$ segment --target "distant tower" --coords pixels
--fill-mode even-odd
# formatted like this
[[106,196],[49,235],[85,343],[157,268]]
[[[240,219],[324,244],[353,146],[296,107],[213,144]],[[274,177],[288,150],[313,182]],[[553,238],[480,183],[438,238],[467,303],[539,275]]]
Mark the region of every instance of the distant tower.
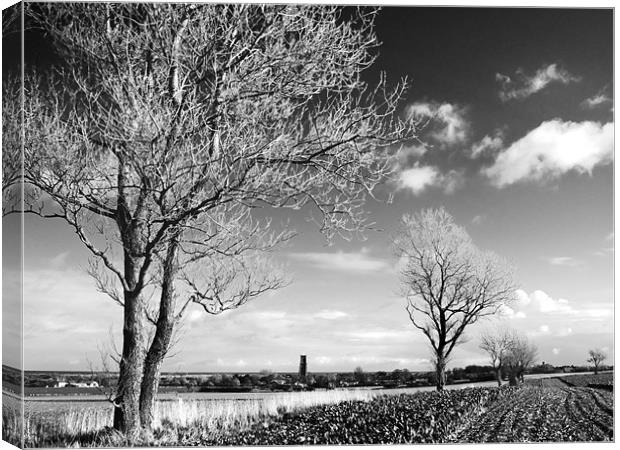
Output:
[[307,372],[307,362],[306,355],[300,355],[299,373],[299,377],[301,381],[305,381],[306,380]]

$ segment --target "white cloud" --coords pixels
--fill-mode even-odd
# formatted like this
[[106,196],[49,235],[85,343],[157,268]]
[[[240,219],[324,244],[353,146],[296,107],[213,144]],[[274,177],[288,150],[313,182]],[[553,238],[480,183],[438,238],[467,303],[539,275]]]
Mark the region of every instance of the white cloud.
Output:
[[594,122],[564,122],[558,119],[545,122],[499,153],[493,165],[483,170],[483,174],[490,178],[493,184],[498,187],[502,187],[524,181],[545,181],[556,178],[570,171],[575,171],[579,173],[590,173],[595,166],[611,163],[613,156],[613,146],[614,134],[613,123],[602,124]]
[[553,347],[552,352],[554,355],[558,355],[560,353],[560,349],[558,348],[554,348]]
[[409,105],[406,110],[408,116],[418,122],[420,128],[428,128],[428,137],[437,142],[440,146],[445,147],[455,145],[466,141],[469,135],[470,129],[470,125],[466,117],[467,109],[460,105],[448,103],[433,102],[416,102]]
[[428,149],[425,145],[420,144],[416,145],[412,145],[400,148],[397,154],[398,164],[399,167],[405,167],[410,165],[417,161],[420,158],[425,155]]
[[289,253],[289,257],[302,262],[314,268],[326,270],[334,270],[352,272],[377,272],[388,268],[389,264],[384,260],[371,257],[366,251],[356,252],[340,252],[335,253],[321,252]]
[[545,324],[546,325],[541,325],[539,328],[540,333],[543,334],[549,334],[550,332],[550,328],[549,326]]
[[421,167],[416,164],[414,167],[401,171],[399,178],[399,187],[402,189],[408,189],[415,195],[419,195],[429,187],[439,185],[441,178],[441,174],[437,168],[430,166],[423,166]]
[[471,150],[470,157],[473,159],[483,156],[492,155],[503,148],[504,142],[504,136],[502,130],[497,130],[491,135],[486,135],[479,141],[473,144]]
[[257,319],[262,320],[268,321],[285,319],[287,315],[286,311],[281,311],[275,310],[273,311],[259,311],[255,313],[254,313]]
[[553,257],[547,259],[550,264],[553,265],[560,266],[575,267],[579,266],[583,264],[583,262],[575,258],[566,256],[559,256]]
[[540,91],[546,87],[551,83],[555,82],[563,84],[580,81],[580,77],[574,76],[567,71],[561,68],[556,64],[549,64],[551,65],[541,67],[532,75],[528,75],[521,69],[517,70],[513,78],[504,74],[496,73],[496,81],[500,84],[501,88],[499,95],[500,99],[505,102],[514,99],[524,99]]
[[190,313],[188,317],[188,322],[189,320],[190,324],[198,322],[203,318],[203,314],[201,310],[195,309],[190,312]]
[[555,300],[543,291],[541,290],[537,290],[529,295],[530,302],[527,304],[532,308],[542,313],[559,312],[569,312],[573,311],[572,307],[569,305],[567,300],[563,299]]
[[429,188],[434,187],[440,188],[447,194],[451,194],[463,186],[464,182],[464,175],[462,171],[452,170],[445,174],[441,173],[438,168],[431,166],[419,166],[417,163],[414,167],[401,171],[398,182],[399,189],[404,189],[409,190],[416,196],[421,194]]
[[587,109],[596,109],[602,105],[612,103],[613,99],[607,94],[607,87],[605,87],[594,95],[584,100],[581,104],[582,108]]
[[347,317],[350,315],[342,311],[334,310],[324,309],[314,314],[313,317],[321,319],[329,320],[333,320],[342,318]]
[[556,336],[563,337],[565,337],[570,335],[574,332],[573,331],[571,327],[567,327],[560,329],[556,334]]
[[605,238],[605,240],[609,241],[613,241],[614,239],[614,233],[612,230],[612,232],[608,234]]
[[338,333],[352,341],[407,341],[411,341],[413,335],[412,330],[401,330],[379,329],[373,330],[345,332]]
[[465,182],[464,171],[459,171],[453,169],[446,174],[441,177],[441,185],[443,189],[446,194],[451,194],[462,187]]
[[[591,302],[586,306],[581,307],[572,303],[565,299],[560,298],[556,300],[540,289],[528,294],[524,291],[520,289],[516,291],[516,300],[512,307],[516,315],[519,311],[525,313],[529,316],[552,315],[572,318],[574,320],[597,320],[609,318],[613,318],[613,304]],[[563,329],[559,335],[566,335],[573,332],[572,328],[568,327]],[[508,315],[506,317],[516,317]]]
[[501,317],[509,319],[522,319],[527,317],[526,313],[522,311],[516,311],[512,308],[506,305],[501,305],[498,311],[498,312],[500,316]]

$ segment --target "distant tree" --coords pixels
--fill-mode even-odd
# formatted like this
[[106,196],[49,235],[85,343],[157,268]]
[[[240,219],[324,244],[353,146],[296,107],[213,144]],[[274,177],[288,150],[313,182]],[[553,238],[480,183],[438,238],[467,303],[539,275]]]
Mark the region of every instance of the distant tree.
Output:
[[354,374],[355,380],[361,385],[367,384],[366,383],[366,374],[361,367],[357,366],[354,372]]
[[327,376],[325,375],[316,375],[313,385],[318,388],[325,388],[325,389],[329,387],[329,380]]
[[246,387],[254,385],[253,384],[252,378],[249,374],[245,374],[237,377],[240,382],[241,386],[246,386]]
[[[123,308],[123,339],[113,425],[124,432],[130,445],[150,435],[159,376],[175,332],[189,307],[197,306],[210,315],[236,308],[266,291],[282,287],[283,276],[265,263],[266,253],[292,237],[292,230],[274,232],[268,218],[254,212],[259,208],[306,208],[327,238],[337,234],[351,237],[366,227],[364,201],[393,171],[392,155],[399,144],[416,136],[415,122],[397,115],[406,88],[403,82],[388,88],[384,76],[370,86],[360,74],[374,63],[379,43],[373,28],[377,9],[347,9],[325,5],[278,5],[25,2],[31,25],[44,31],[56,54],[48,77],[27,77],[24,117],[25,140],[13,139],[12,148],[25,148],[25,181],[49,206],[34,205],[28,212],[65,220],[93,256],[93,273],[98,287]],[[19,92],[12,92],[17,111],[21,107]]]
[[501,386],[502,370],[506,362],[506,359],[511,348],[511,345],[514,334],[512,331],[498,328],[497,330],[484,332],[481,337],[480,348],[488,354],[494,371],[498,386]]
[[230,375],[226,374],[222,374],[222,376],[219,385],[225,387],[229,387],[233,385],[233,377]]
[[598,374],[599,368],[604,360],[607,359],[607,354],[599,349],[592,349],[588,351],[589,357],[586,361],[594,365],[594,369],[595,375]]
[[524,381],[524,376],[525,372],[536,360],[538,350],[536,346],[532,343],[523,335],[521,335],[513,331],[510,340],[509,349],[504,357],[504,365],[508,372],[510,386],[515,386]]
[[494,253],[477,249],[464,228],[457,225],[444,208],[423,210],[419,213],[404,216],[401,223],[401,229],[394,241],[396,255],[401,261],[400,277],[407,302],[406,310],[413,325],[424,333],[432,347],[437,390],[442,390],[446,382],[445,370],[448,359],[455,346],[462,341],[465,329],[482,317],[495,314],[501,306],[513,301],[515,289],[511,269],[505,261]]

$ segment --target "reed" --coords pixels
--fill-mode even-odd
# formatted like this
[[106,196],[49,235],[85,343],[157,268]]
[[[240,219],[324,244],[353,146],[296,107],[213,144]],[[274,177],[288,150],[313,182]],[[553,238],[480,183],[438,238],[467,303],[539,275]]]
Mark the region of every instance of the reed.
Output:
[[[366,390],[333,390],[327,391],[292,392],[275,393],[253,399],[180,399],[169,401],[161,401],[156,404],[154,426],[155,445],[181,445],[202,436],[212,436],[232,430],[242,430],[260,421],[265,421],[283,414],[314,406],[340,403],[346,401],[368,401],[376,397],[380,393]],[[101,439],[106,439],[110,434],[113,421],[113,408],[107,404],[103,407],[72,408],[62,411],[37,411],[27,407],[24,415],[23,428],[26,447],[73,446],[83,446],[102,445]],[[19,442],[21,438],[21,413],[17,408],[3,408],[3,436],[10,442]],[[117,437],[113,440],[105,442],[105,446],[109,446],[116,442],[122,446],[122,440]]]

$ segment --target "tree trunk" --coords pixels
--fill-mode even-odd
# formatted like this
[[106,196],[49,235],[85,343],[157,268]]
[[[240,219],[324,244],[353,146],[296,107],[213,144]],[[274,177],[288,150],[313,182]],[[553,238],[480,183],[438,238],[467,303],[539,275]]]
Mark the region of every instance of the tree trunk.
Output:
[[446,376],[445,371],[446,365],[446,361],[444,356],[437,356],[436,363],[436,385],[437,391],[443,391],[446,384]]
[[518,376],[515,370],[510,370],[509,373],[509,385],[512,386],[518,386],[519,382],[518,381]]
[[500,388],[502,384],[502,378],[501,380],[502,374],[502,372],[500,367],[499,367],[494,370],[498,385]]
[[154,419],[155,402],[160,380],[161,366],[163,362],[163,357],[158,361],[150,361],[147,359],[145,363],[144,372],[140,394],[140,415],[141,425],[145,434],[150,434],[152,430]]
[[117,389],[116,406],[114,414],[114,427],[125,434],[128,445],[133,445],[140,441],[141,427],[139,409],[140,388],[143,376],[144,356],[145,348],[144,343],[145,333],[144,326],[146,315],[141,298],[133,292],[126,291],[124,295],[124,312],[123,347],[120,364],[118,385]]
[[142,428],[146,433],[150,433],[153,425],[155,402],[160,379],[161,367],[165,356],[168,350],[172,334],[172,323],[168,326],[160,328],[159,325],[160,321],[158,321],[158,327],[152,344],[148,351],[144,366],[144,373],[140,393],[140,415]]
[[164,266],[161,297],[155,335],[146,356],[140,396],[140,415],[142,427],[145,432],[150,434],[153,425],[155,402],[160,379],[161,366],[170,346],[175,322],[174,281],[177,272],[176,259],[178,248],[178,234],[175,234],[169,242]]
[[594,375],[597,375],[598,373],[598,365],[595,365],[594,368]]

